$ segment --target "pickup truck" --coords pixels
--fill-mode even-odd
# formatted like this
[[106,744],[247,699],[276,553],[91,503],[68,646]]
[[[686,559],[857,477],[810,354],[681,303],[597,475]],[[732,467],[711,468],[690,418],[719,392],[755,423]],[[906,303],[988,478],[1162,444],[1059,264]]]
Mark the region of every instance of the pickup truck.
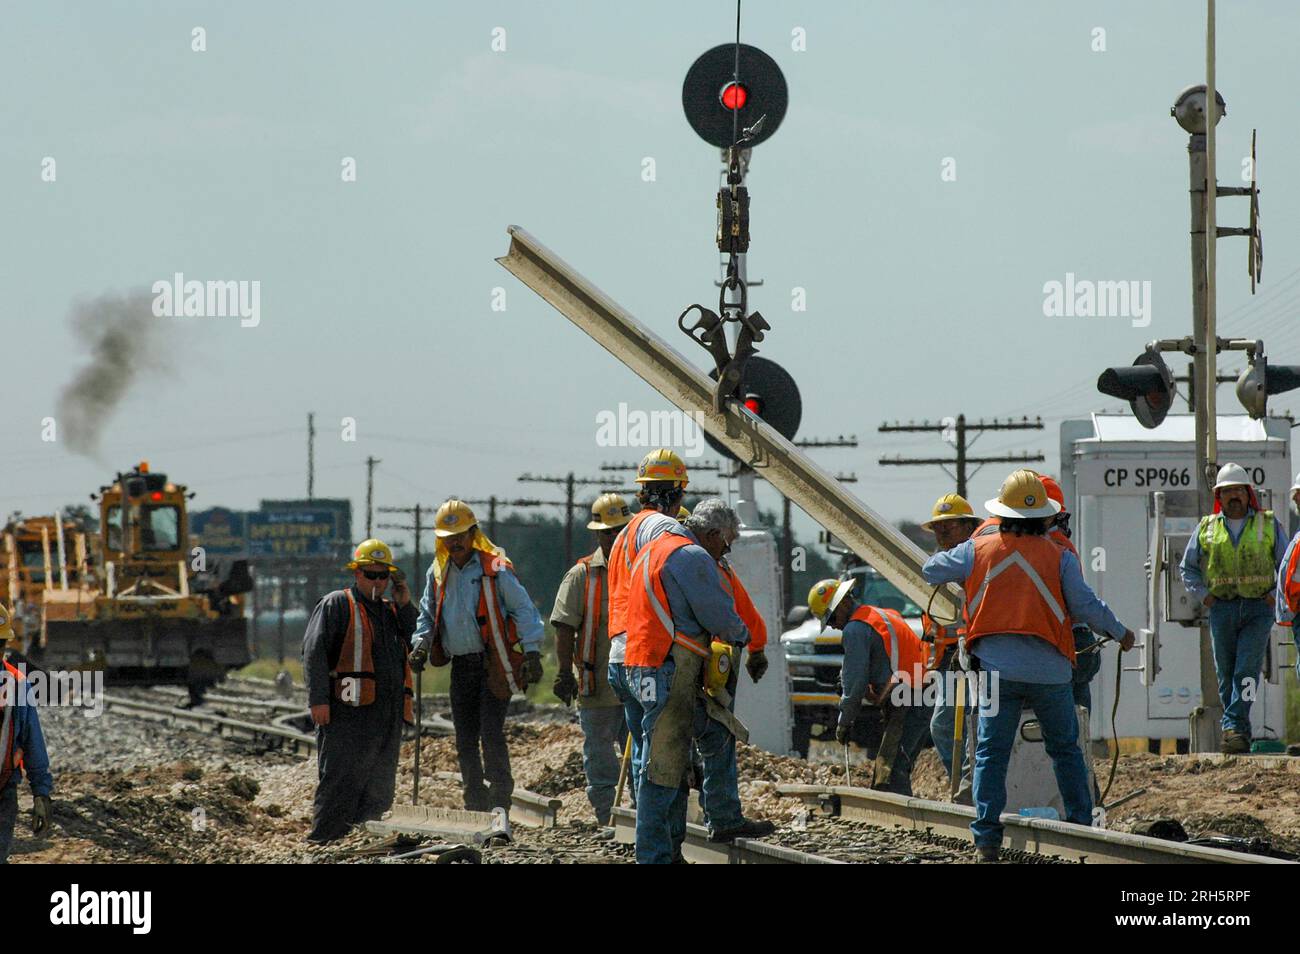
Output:
[[[781,641],[788,663],[792,691],[791,700],[794,717],[792,746],[806,759],[814,741],[833,740],[840,697],[840,677],[843,661],[840,630],[828,627],[822,634],[819,620],[811,616],[806,605],[793,607],[787,618],[788,630],[782,634]],[[861,565],[846,569],[846,574],[860,580],[852,593],[860,602],[897,610],[919,636],[922,631],[922,610],[872,567]],[[879,710],[866,705],[854,726],[853,741],[867,750],[868,757],[873,757],[879,742],[881,727]]]

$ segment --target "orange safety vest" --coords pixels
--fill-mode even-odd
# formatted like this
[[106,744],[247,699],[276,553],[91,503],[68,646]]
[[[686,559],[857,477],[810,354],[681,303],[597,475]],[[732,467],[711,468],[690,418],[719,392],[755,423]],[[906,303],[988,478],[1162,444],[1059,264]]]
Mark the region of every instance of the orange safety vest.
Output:
[[987,634],[1019,634],[1032,635],[1047,640],[1073,663],[1075,659],[1074,645],[1060,577],[1061,546],[1046,537],[1000,533],[976,536],[973,568],[965,584],[969,645]]
[[[1283,596],[1288,610],[1294,615],[1300,608],[1300,580],[1296,580],[1297,574],[1300,570],[1300,545],[1292,546],[1290,556],[1283,570]],[[1293,622],[1279,623],[1279,625],[1288,626],[1293,626]]]
[[[499,555],[476,550],[482,569],[482,583],[476,616],[488,661],[488,687],[496,698],[507,701],[513,694],[523,692],[525,684],[522,674],[524,655],[513,618],[502,615],[496,580],[499,567],[513,568],[510,561]],[[446,587],[439,583],[432,630],[433,644],[430,654],[436,665],[444,665],[450,659],[442,648],[441,623]]]
[[932,655],[927,662],[927,669],[934,669],[938,666],[949,649],[957,643],[959,638],[967,633],[966,623],[963,609],[963,619],[953,624],[941,624],[926,613],[922,614],[923,631],[933,645]]
[[676,631],[660,573],[666,560],[677,550],[692,543],[689,538],[675,533],[665,533],[643,548],[633,564],[627,599],[627,638],[624,666],[657,667],[665,663],[674,642],[706,660],[710,655],[708,635],[690,636]]
[[[349,588],[344,591],[349,604],[349,614],[347,627],[335,670],[330,673],[333,680],[335,697],[344,704],[356,707],[373,704],[376,694],[373,654],[373,628],[368,616]],[[413,701],[414,697],[412,673],[404,655],[403,719],[409,724],[414,724]],[[397,616],[396,605],[384,600],[385,605]],[[356,691],[348,684],[345,680],[354,680]]]
[[[16,724],[15,714],[19,700],[15,697],[12,705],[0,707],[0,763],[0,791],[3,791],[15,769],[22,765],[22,750],[15,746]],[[26,678],[23,672],[9,663],[4,661],[3,668],[13,679],[15,692],[23,691],[19,684]]]
[[606,567],[592,567],[593,554],[579,559],[578,563],[586,567],[583,605],[584,609],[582,628],[579,637],[576,656],[579,663],[579,692],[584,697],[593,696],[596,691],[597,632],[602,609],[602,594],[605,588]]
[[750,637],[750,641],[747,648],[751,653],[764,651],[767,639],[766,625],[736,572],[725,560],[717,562],[723,589],[732,601],[737,614],[747,627]]
[[640,511],[626,524],[613,543],[607,562],[608,610],[608,634],[611,638],[627,631],[626,618],[628,595],[628,584],[633,563],[637,557],[636,538],[638,527],[649,516],[660,512],[647,508]]
[[850,618],[866,623],[880,635],[889,656],[892,673],[909,685],[917,685],[923,680],[926,669],[925,648],[920,639],[896,610],[863,604],[856,609]]

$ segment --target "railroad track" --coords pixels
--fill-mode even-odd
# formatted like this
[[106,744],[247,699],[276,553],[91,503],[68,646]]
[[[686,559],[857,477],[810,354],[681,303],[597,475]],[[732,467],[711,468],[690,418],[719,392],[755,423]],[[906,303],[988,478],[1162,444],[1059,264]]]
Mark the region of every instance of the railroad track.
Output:
[[[1085,863],[1210,864],[1291,864],[1279,859],[1210,847],[1190,845],[1121,832],[1083,827],[1052,820],[1003,814],[1004,848]],[[799,798],[824,814],[885,827],[898,827],[968,840],[974,808],[846,786],[777,785],[778,794]]]
[[[688,823],[682,851],[687,861],[698,864],[838,864],[844,862],[758,840],[738,839],[730,843],[714,843],[709,841],[707,829],[700,825]],[[612,814],[616,842],[630,844],[635,842],[636,813],[630,809],[615,807]]]

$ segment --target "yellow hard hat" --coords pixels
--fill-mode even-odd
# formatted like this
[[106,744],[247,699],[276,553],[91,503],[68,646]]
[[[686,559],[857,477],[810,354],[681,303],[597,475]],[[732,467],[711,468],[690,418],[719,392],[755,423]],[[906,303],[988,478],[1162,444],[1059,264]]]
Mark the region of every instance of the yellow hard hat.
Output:
[[4,603],[0,603],[0,648],[3,648],[3,644],[14,637],[12,625],[12,614],[8,606]]
[[979,520],[969,502],[959,494],[951,493],[941,496],[933,506],[931,519],[921,525],[922,529],[931,530],[934,523],[947,520],[958,519],[966,519]]
[[997,498],[985,502],[985,507],[992,515],[1014,518],[1041,518],[1050,517],[1060,512],[1062,506],[1049,498],[1043,482],[1035,472],[1028,470],[1018,470],[1009,475],[1003,483]]
[[680,506],[676,516],[676,519],[680,522],[691,516],[691,511],[684,506]]
[[845,597],[853,588],[856,582],[855,577],[846,580],[832,579],[825,579],[812,586],[808,596],[808,604],[811,614],[821,621],[821,630],[825,629],[831,615]]
[[638,475],[635,479],[637,483],[668,481],[676,483],[679,488],[685,488],[689,482],[686,466],[680,457],[669,448],[661,448],[651,452],[644,457],[638,468]]
[[478,523],[470,506],[463,501],[454,498],[446,501],[437,510],[434,521],[435,533],[436,537],[449,537],[466,531]]
[[593,503],[591,509],[591,520],[587,525],[587,529],[592,530],[614,529],[626,525],[631,519],[630,509],[624,497],[618,493],[608,492],[598,497]]
[[347,568],[355,570],[363,566],[378,564],[387,566],[393,570],[397,569],[390,547],[380,540],[375,538],[370,538],[358,545],[354,552],[352,561],[347,564]]

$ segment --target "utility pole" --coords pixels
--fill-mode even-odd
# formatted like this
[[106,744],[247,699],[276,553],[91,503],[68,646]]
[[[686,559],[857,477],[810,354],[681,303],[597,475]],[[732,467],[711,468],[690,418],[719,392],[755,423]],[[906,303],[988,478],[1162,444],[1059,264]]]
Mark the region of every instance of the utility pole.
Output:
[[412,507],[378,507],[378,513],[397,513],[409,515],[413,518],[413,523],[409,525],[382,523],[378,525],[378,529],[393,529],[414,533],[414,580],[422,579],[422,551],[421,544],[423,527],[421,517],[429,512],[430,508],[422,507],[418,503]]
[[366,518],[366,538],[369,539],[372,535],[372,512],[374,467],[381,461],[369,455],[366,460],[367,470]]
[[[955,420],[949,417],[934,425],[927,421],[920,424],[882,424],[878,430],[883,433],[939,433],[943,439],[955,444],[956,458],[880,458],[879,463],[883,466],[938,465],[946,470],[949,465],[955,466],[955,474],[949,472],[956,482],[958,494],[967,498],[968,477],[973,477],[981,466],[988,463],[1024,463],[1041,462],[1045,459],[1041,453],[1033,455],[1029,454],[971,457],[968,452],[970,446],[984,431],[1043,430],[1044,426],[1041,419],[1015,421],[967,422],[964,414],[958,414]],[[968,441],[968,433],[974,431],[976,436]],[[968,474],[968,466],[975,464],[975,470]]]
[[565,501],[559,504],[565,511],[565,562],[567,566],[574,562],[573,531],[573,515],[576,504],[574,498],[576,485],[608,486],[609,481],[603,478],[576,478],[572,471],[563,476],[537,476],[526,473],[517,478],[520,482],[543,483],[561,485],[565,487]]
[[314,413],[308,412],[308,459],[307,482],[307,498],[310,500],[314,499],[314,439],[315,435],[314,420]]

